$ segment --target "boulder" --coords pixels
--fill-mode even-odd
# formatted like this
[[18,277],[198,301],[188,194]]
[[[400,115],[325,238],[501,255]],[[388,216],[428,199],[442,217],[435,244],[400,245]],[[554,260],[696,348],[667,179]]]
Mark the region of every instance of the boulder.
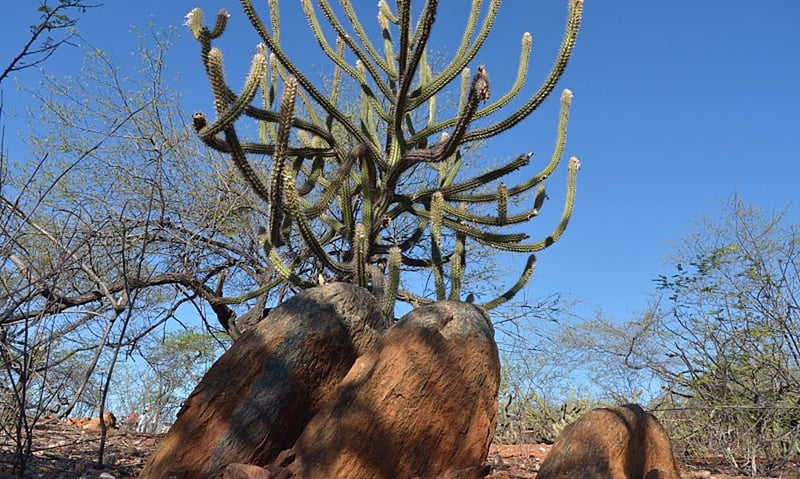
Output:
[[545,459],[537,475],[537,479],[596,477],[612,479],[680,479],[670,440],[665,431],[656,418],[634,403],[619,407],[594,409],[583,415],[564,429]]
[[357,357],[370,348],[389,325],[371,293],[364,289],[347,283],[331,283],[324,286],[308,289],[286,301],[235,342],[213,365],[186,401],[174,423],[139,475],[140,479],[222,477],[225,467],[230,463],[265,464],[273,461],[279,452],[292,446],[310,419],[322,406],[350,369]]
[[445,477],[467,479],[483,477],[486,471],[483,466],[494,431],[497,415],[497,395],[500,379],[500,366],[493,328],[487,313],[477,306],[467,303],[445,301],[414,309],[388,330],[371,351],[359,357],[329,402],[308,424],[292,449],[283,453],[269,468],[274,478],[436,478]]
[[254,465],[236,464],[230,464],[225,469],[223,479],[273,479],[272,475],[265,469]]

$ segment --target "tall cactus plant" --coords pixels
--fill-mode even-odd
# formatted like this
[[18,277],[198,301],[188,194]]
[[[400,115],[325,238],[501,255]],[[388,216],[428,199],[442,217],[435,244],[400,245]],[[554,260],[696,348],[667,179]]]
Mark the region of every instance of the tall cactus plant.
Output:
[[[378,19],[382,44],[369,37],[349,0],[343,0],[337,12],[327,0],[301,1],[314,37],[333,65],[333,75],[324,89],[313,82],[286,53],[282,46],[278,0],[268,0],[269,28],[249,0],[241,0],[243,11],[262,40],[242,89],[234,92],[224,76],[222,52],[211,44],[226,31],[228,12],[218,12],[213,29],[205,25],[200,8],[187,14],[187,25],[200,44],[201,55],[213,90],[215,111],[213,120],[198,112],[193,119],[198,134],[209,147],[229,155],[254,192],[269,205],[269,214],[260,230],[260,239],[281,280],[303,288],[333,278],[370,288],[391,315],[397,300],[416,303],[433,301],[400,288],[402,271],[429,268],[433,278],[436,300],[460,298],[469,242],[478,242],[498,250],[529,254],[528,260],[518,280],[504,294],[482,305],[490,309],[513,297],[530,278],[535,262],[534,253],[554,243],[563,234],[573,210],[578,159],[570,158],[567,168],[567,191],[560,223],[547,237],[533,242],[526,233],[507,231],[537,216],[546,199],[544,182],[562,162],[572,93],[564,89],[553,156],[543,169],[526,174],[527,180],[509,187],[502,181],[513,172],[529,168],[530,152],[494,169],[472,176],[462,171],[463,154],[469,145],[489,139],[513,127],[530,115],[552,93],[571,56],[581,20],[582,0],[568,0],[568,20],[557,60],[542,84],[515,112],[505,115],[500,111],[521,93],[527,74],[532,41],[530,33],[524,33],[517,77],[510,90],[497,98],[491,92],[488,65],[469,68],[493,26],[501,1],[491,0],[484,13],[482,0],[473,0],[461,43],[449,63],[435,72],[428,61],[428,43],[439,6],[437,0],[426,0],[414,23],[409,0],[397,0],[393,8],[384,0],[378,2]],[[458,105],[451,117],[441,118],[436,96],[451,86],[460,88]],[[343,106],[343,76],[359,85],[360,103],[356,108]],[[251,119],[259,124],[257,139],[240,139],[240,120]],[[484,127],[472,127],[476,119],[492,118]],[[529,207],[513,213],[510,207],[528,202]]]

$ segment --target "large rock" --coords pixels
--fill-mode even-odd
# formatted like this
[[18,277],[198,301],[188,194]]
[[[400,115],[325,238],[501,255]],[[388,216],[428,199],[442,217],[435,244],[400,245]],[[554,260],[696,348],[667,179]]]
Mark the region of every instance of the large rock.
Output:
[[269,468],[273,477],[326,478],[476,478],[485,476],[483,465],[494,431],[496,421],[500,366],[492,325],[486,312],[472,304],[446,301],[419,308],[406,315],[388,331],[373,349],[357,360],[332,399],[308,424],[292,450],[284,452],[276,463]]
[[307,290],[289,299],[241,337],[212,367],[186,401],[175,422],[140,474],[139,478],[186,478],[221,477],[228,463],[263,464],[273,461],[281,450],[291,447],[310,419],[322,406],[350,369],[356,358],[372,346],[389,324],[372,295],[364,289],[346,283],[332,283],[324,286]]
[[680,479],[670,440],[665,431],[656,418],[634,403],[619,407],[594,409],[583,415],[563,431],[548,454],[537,475],[537,479],[574,478],[645,479]]

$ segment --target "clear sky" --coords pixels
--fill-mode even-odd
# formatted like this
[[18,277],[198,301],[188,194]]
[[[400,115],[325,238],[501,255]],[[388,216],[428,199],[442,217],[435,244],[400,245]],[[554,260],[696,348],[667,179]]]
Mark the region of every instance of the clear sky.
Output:
[[[577,155],[582,162],[575,212],[564,238],[542,253],[528,293],[533,297],[561,291],[582,302],[576,312],[589,315],[598,308],[617,318],[643,307],[656,275],[670,270],[662,261],[676,239],[686,234],[693,219],[719,213],[721,203],[737,192],[744,201],[769,210],[789,207],[789,219],[800,223],[797,184],[800,174],[800,0],[685,0],[659,1],[585,0],[583,27],[573,59],[557,91],[569,87],[574,93],[566,155]],[[130,61],[137,40],[129,33],[132,24],[143,30],[151,22],[161,26],[175,25],[181,35],[167,64],[180,75],[178,89],[187,93],[185,108],[211,112],[211,94],[201,67],[196,43],[181,25],[185,15],[194,5],[203,8],[209,17],[223,5],[232,13],[231,25],[221,44],[231,78],[241,78],[258,41],[236,1],[139,0],[135,2],[107,0],[103,6],[89,11],[79,22],[80,33],[96,47],[110,51],[120,64]],[[498,96],[507,89],[517,68],[520,38],[528,30],[533,36],[532,69],[525,92],[532,93],[552,64],[563,29],[567,0],[507,0],[502,6],[493,35],[474,65],[484,63],[491,75],[493,93]],[[483,153],[493,159],[507,159],[532,150],[539,166],[551,155],[559,97],[556,93],[544,107],[516,129],[490,141]],[[281,2],[286,14],[284,33],[294,55],[302,55],[316,71],[330,71],[294,2]],[[26,37],[26,26],[37,21],[32,2],[16,2],[0,19],[0,58],[4,63]],[[431,45],[446,54],[455,50],[470,1],[450,0],[439,12]],[[532,221],[528,233],[540,240],[558,221],[566,172],[563,168],[548,182],[551,214]],[[51,71],[76,72],[80,67],[80,52],[64,49],[48,65]],[[12,82],[3,84],[6,107],[21,109],[27,100]],[[12,148],[19,125],[7,125],[6,146]],[[366,26],[373,27],[375,1],[370,0]],[[32,73],[17,75],[23,82],[36,77]]]

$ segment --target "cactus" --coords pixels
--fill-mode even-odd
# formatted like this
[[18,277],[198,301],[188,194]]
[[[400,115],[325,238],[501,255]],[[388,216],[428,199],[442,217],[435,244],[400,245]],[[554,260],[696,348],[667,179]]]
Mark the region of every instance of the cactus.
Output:
[[[513,172],[528,167],[532,153],[526,153],[490,171],[470,177],[462,171],[462,158],[470,144],[485,141],[519,124],[553,92],[574,48],[582,14],[582,0],[568,0],[568,19],[558,58],[541,86],[518,109],[477,129],[472,126],[476,119],[493,118],[521,92],[527,75],[532,42],[529,32],[522,36],[518,74],[510,90],[493,101],[488,66],[478,65],[473,76],[469,67],[493,26],[501,1],[491,0],[484,13],[481,0],[473,0],[464,35],[453,58],[437,72],[428,62],[427,45],[438,9],[437,0],[425,1],[416,21],[412,23],[411,2],[398,0],[393,8],[384,0],[378,2],[378,22],[382,34],[380,44],[368,36],[350,1],[342,0],[340,14],[325,0],[301,2],[314,38],[334,66],[327,92],[309,79],[283,50],[277,0],[268,1],[270,29],[249,0],[242,0],[243,11],[261,40],[243,87],[237,94],[225,80],[222,54],[211,42],[224,34],[229,14],[224,10],[218,13],[213,29],[205,26],[201,9],[193,9],[187,16],[187,26],[200,45],[201,56],[214,94],[215,119],[198,112],[192,120],[200,137],[209,147],[228,155],[254,192],[269,205],[269,215],[258,237],[281,280],[303,289],[325,278],[351,282],[371,288],[390,315],[397,299],[415,304],[432,301],[402,289],[401,272],[428,268],[433,276],[435,300],[459,299],[465,274],[468,242],[476,241],[502,251],[528,253],[528,261],[517,282],[503,294],[482,304],[490,309],[513,297],[530,278],[535,264],[534,253],[553,244],[565,230],[573,209],[578,160],[571,157],[567,169],[567,192],[559,225],[540,241],[531,241],[526,233],[508,231],[538,215],[546,199],[544,184],[562,161],[572,92],[563,90],[554,153],[543,169],[527,176],[527,180],[514,185],[503,182]],[[438,118],[437,94],[460,83],[457,107],[454,116]],[[345,77],[359,85],[360,105],[346,109],[340,101]],[[241,141],[236,127],[245,117],[259,123],[258,140]],[[404,188],[403,179],[414,177],[419,189]],[[256,158],[271,157],[271,165],[255,165]],[[512,211],[534,197],[530,208]]]

